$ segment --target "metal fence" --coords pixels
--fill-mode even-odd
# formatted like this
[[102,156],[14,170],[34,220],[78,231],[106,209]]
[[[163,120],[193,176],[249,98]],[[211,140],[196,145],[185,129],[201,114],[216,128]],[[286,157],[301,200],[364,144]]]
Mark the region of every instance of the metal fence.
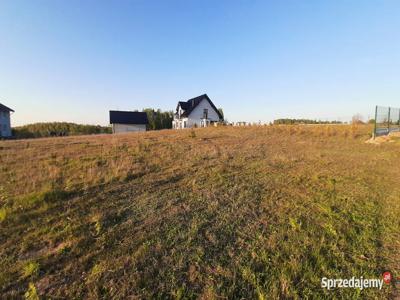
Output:
[[374,136],[380,136],[389,134],[391,132],[400,131],[400,108],[386,107],[376,106],[375,113],[375,117]]

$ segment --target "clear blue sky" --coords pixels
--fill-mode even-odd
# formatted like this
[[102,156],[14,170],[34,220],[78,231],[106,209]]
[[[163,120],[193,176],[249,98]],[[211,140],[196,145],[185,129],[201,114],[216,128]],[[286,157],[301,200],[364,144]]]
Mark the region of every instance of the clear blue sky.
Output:
[[348,119],[354,114],[373,115],[374,104],[400,106],[400,1],[203,1],[42,1],[2,0],[0,4],[0,102],[15,109],[13,125],[42,121],[68,121],[91,124],[108,124],[108,109],[132,110],[150,107],[173,110],[178,102],[206,92],[217,106],[223,108],[229,121],[268,121],[281,117]]

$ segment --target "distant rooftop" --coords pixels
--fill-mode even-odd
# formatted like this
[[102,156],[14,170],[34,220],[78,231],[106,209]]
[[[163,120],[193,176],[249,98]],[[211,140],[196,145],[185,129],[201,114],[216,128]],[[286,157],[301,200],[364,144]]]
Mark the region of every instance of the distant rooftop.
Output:
[[0,103],[0,111],[13,112],[15,111],[10,108]]
[[140,112],[120,111],[110,111],[110,124],[140,124],[144,125],[148,124],[148,120],[146,112]]
[[223,119],[223,117],[219,110],[217,109],[207,94],[204,94],[190,99],[186,101],[180,101],[179,100],[177,110],[179,106],[180,106],[183,111],[184,111],[182,115],[184,117],[185,117],[189,116],[192,111],[193,111],[195,107],[197,107],[203,99],[206,99],[217,113],[220,119]]

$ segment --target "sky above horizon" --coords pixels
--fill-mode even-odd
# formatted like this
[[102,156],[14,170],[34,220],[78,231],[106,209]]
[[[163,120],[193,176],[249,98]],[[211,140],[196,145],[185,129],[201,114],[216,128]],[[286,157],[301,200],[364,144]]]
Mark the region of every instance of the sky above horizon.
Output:
[[228,121],[268,122],[278,118],[303,118],[347,121],[357,112],[366,118],[373,117],[375,105],[400,107],[400,1],[300,1],[296,0],[274,1],[77,1],[39,1],[2,0],[0,4],[0,102],[16,111],[11,117],[13,126],[37,122],[60,121],[108,125],[108,110],[140,110],[147,107],[174,110],[178,102],[207,93],[217,107],[222,107]]

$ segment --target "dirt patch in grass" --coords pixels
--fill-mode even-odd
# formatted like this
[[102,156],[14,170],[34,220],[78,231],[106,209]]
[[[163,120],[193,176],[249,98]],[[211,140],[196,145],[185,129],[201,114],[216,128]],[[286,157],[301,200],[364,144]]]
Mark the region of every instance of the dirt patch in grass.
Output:
[[400,136],[400,132],[391,132],[391,133],[387,135],[381,136],[374,138],[372,137],[366,141],[366,143],[379,145],[383,143],[391,142],[395,142],[399,140]]

